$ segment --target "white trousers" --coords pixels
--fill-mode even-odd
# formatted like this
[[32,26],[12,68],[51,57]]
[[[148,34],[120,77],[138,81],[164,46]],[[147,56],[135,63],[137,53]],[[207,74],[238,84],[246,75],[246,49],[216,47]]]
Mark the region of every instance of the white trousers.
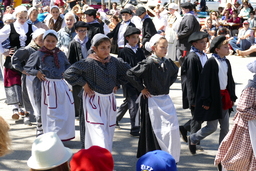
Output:
[[73,139],[75,136],[75,117],[74,102],[72,94],[65,81],[61,79],[51,79],[47,78],[47,81],[42,81],[41,102],[41,111],[42,125],[44,133],[51,132],[56,132],[59,137],[62,141]]
[[109,94],[105,95],[101,94],[95,92],[95,96],[89,97],[87,94],[83,95],[83,105],[85,120],[85,149],[87,149],[94,145],[95,145],[108,149],[111,153],[112,149],[113,137],[115,128],[117,111],[116,113],[116,102],[114,94]]
[[178,119],[176,114],[176,110],[171,99],[169,95],[160,95],[158,96],[153,96],[149,98],[148,99],[148,105],[150,118],[153,129],[154,132],[160,147],[161,147],[161,150],[165,151],[172,155],[177,163],[179,162],[180,154],[180,141],[179,126]]

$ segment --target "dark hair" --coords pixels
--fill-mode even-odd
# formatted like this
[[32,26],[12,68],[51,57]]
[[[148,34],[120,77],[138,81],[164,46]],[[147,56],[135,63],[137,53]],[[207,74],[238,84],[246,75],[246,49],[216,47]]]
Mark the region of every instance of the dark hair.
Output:
[[69,171],[70,170],[69,167],[68,162],[66,162],[56,167],[51,169],[39,170],[30,168],[30,171]]
[[46,37],[49,36],[54,36],[57,40],[58,42],[58,38],[56,37],[57,36],[52,33],[47,34],[44,38],[44,41]]
[[119,19],[119,17],[114,15],[112,18],[118,22],[120,22]]
[[115,2],[113,2],[112,5],[114,4],[117,5],[117,3]]
[[255,12],[254,11],[250,11],[249,15],[250,14],[255,15]]

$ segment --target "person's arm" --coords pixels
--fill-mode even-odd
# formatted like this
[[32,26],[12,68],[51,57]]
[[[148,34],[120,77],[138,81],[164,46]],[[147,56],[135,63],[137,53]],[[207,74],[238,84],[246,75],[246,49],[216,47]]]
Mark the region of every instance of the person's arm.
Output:
[[40,69],[40,62],[39,58],[40,58],[37,52],[35,52],[31,54],[25,66],[24,65],[24,70],[29,74],[35,76],[36,76],[39,70],[41,73]]
[[17,70],[21,72],[25,71],[24,70],[23,65],[22,67],[22,62],[25,62],[26,58],[29,56],[29,52],[28,50],[24,48],[21,48],[17,50],[14,54],[11,59],[12,63],[12,67]]
[[10,31],[10,25],[5,25],[0,31],[0,53],[3,54],[4,52],[4,48],[2,46],[2,42],[3,42],[9,37]]

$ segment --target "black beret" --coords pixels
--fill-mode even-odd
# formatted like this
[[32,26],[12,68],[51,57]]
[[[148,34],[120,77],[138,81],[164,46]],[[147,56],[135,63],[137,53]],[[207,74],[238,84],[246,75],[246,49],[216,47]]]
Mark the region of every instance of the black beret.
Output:
[[215,53],[215,48],[217,48],[217,46],[223,42],[225,39],[226,41],[226,37],[224,36],[219,36],[215,37],[211,42],[210,47],[210,53]]
[[79,21],[75,23],[74,28],[76,29],[80,27],[84,27],[88,28],[90,26],[85,22],[83,21]]
[[201,31],[197,32],[193,32],[189,37],[188,42],[191,43],[196,42],[194,41],[200,40],[206,38],[208,38],[209,34],[205,32],[199,32]]
[[181,5],[181,8],[189,9],[193,9],[193,7],[194,7],[192,3],[188,2],[184,2],[186,3],[181,3],[180,7]]
[[91,9],[87,10],[83,13],[86,14],[87,14],[91,16],[92,15],[96,16],[94,15],[96,15],[96,10],[94,9]]
[[122,9],[120,13],[123,14],[123,13],[127,13],[131,15],[133,14],[132,10],[128,8],[123,8],[125,9]]
[[130,27],[125,31],[124,36],[125,37],[135,34],[140,34],[141,32],[138,28],[134,27]]
[[136,11],[136,15],[139,16],[146,12],[146,9],[143,7],[139,7]]

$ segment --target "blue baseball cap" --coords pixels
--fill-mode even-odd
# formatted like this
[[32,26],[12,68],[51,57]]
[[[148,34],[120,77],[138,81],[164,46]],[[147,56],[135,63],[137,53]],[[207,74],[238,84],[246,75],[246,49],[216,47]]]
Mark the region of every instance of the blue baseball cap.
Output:
[[140,158],[137,162],[136,167],[136,171],[173,171],[177,171],[177,168],[175,160],[170,154],[164,151],[160,150],[154,150],[156,151],[151,151],[147,153],[140,157]]

